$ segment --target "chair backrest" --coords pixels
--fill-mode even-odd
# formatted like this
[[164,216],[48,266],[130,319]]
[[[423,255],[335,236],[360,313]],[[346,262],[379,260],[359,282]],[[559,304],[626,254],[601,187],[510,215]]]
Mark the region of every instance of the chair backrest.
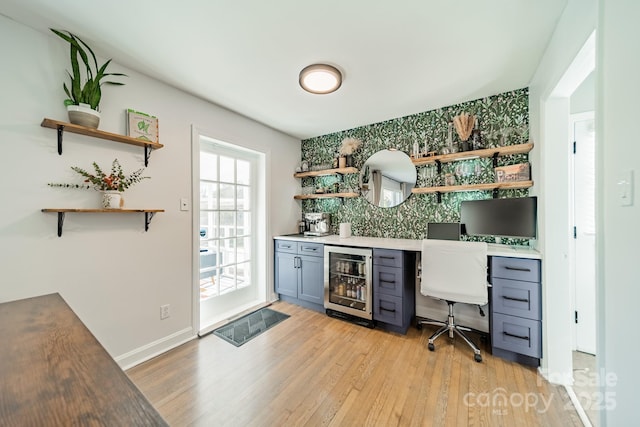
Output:
[[432,297],[457,302],[482,305],[488,303],[487,275],[487,244],[483,242],[449,241],[440,240],[422,240],[422,269],[421,294]]

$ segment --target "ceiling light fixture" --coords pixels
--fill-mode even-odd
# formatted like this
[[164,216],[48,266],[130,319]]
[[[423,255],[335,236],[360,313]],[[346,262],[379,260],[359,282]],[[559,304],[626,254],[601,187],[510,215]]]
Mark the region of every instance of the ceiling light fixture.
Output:
[[306,67],[300,72],[299,79],[299,83],[302,88],[308,92],[316,94],[327,94],[335,91],[342,85],[342,74],[338,69],[330,65],[324,64],[313,64]]

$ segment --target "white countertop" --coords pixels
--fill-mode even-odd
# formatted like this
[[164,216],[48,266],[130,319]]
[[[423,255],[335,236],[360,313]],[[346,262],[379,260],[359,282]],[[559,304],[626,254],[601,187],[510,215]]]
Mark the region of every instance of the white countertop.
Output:
[[[330,245],[360,247],[389,249],[420,252],[422,240],[355,236],[347,238],[341,238],[337,235],[331,235],[319,237],[309,237],[297,235],[282,235],[273,237],[276,239],[318,243]],[[536,250],[529,247],[498,244],[488,244],[488,256],[499,256],[519,258],[542,259],[541,254]]]

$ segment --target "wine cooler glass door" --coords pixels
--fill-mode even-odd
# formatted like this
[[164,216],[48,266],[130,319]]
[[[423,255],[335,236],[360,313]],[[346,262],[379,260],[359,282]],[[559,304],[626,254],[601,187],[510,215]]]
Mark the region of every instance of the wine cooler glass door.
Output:
[[331,309],[367,319],[372,319],[371,300],[371,265],[372,251],[368,249],[336,247],[325,246],[325,308]]

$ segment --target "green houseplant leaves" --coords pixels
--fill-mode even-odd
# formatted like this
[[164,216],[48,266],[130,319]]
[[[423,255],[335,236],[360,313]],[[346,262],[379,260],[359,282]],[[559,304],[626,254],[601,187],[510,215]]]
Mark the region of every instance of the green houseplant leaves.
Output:
[[[107,73],[106,70],[112,59],[107,60],[102,66],[99,66],[95,55],[91,48],[81,39],[70,32],[51,29],[51,31],[70,44],[70,57],[72,72],[68,74],[70,78],[70,87],[63,83],[63,88],[68,98],[64,102],[65,105],[78,105],[81,103],[88,104],[91,109],[98,111],[99,104],[101,99],[101,84],[118,85],[123,85],[125,83],[103,80],[107,76],[126,76],[126,74],[118,73]],[[81,62],[84,66],[84,76],[81,70]]]

